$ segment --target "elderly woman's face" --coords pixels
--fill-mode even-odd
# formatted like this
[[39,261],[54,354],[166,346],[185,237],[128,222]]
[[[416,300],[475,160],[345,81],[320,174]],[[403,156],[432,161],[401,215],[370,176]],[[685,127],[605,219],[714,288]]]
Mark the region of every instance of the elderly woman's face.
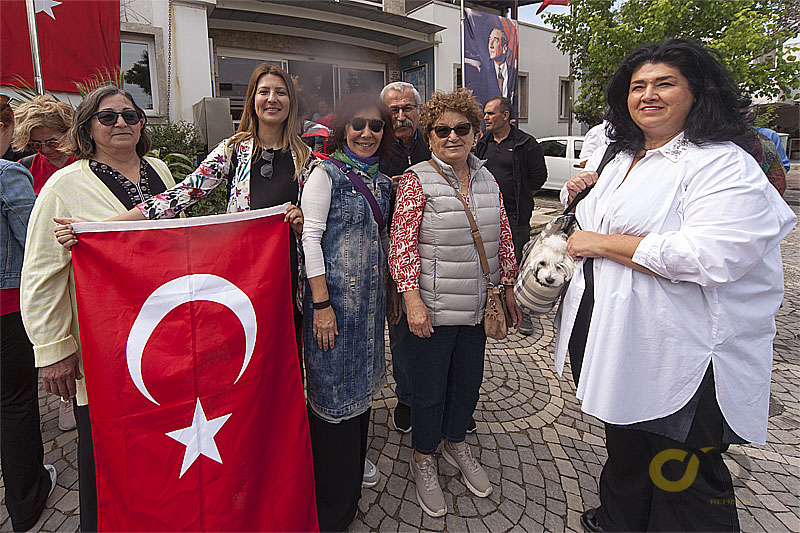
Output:
[[[122,115],[117,115],[114,123],[110,125],[103,125],[96,114],[89,120],[89,133],[99,151],[116,151],[135,150],[136,146],[140,139],[143,123],[141,117],[135,124],[128,124]],[[112,94],[101,99],[96,112],[110,111],[121,113],[125,111],[135,111],[133,104],[124,96],[120,94]]]
[[650,144],[649,148],[655,148],[662,145],[682,131],[695,100],[688,81],[677,68],[664,63],[646,63],[638,68],[631,77],[627,102],[631,118],[644,133],[646,143]]
[[459,166],[466,161],[475,140],[475,132],[466,116],[458,112],[448,110],[443,113],[434,123],[429,135],[430,148],[439,159],[452,166]]
[[357,155],[364,158],[374,156],[380,146],[384,131],[385,124],[381,117],[380,111],[375,107],[371,107],[358,111],[355,115],[345,127],[346,141],[349,148]]

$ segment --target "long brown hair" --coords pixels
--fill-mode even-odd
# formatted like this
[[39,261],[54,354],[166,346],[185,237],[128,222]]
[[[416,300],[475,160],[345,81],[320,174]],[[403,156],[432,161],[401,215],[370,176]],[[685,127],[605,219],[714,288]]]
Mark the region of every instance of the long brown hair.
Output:
[[290,76],[282,69],[268,63],[262,63],[252,72],[248,85],[243,114],[237,132],[228,142],[228,148],[233,148],[239,143],[249,138],[256,141],[258,137],[258,127],[259,123],[255,108],[255,96],[259,80],[266,75],[275,75],[282,79],[287,88],[290,104],[289,113],[283,125],[281,144],[282,151],[291,150],[296,155],[297,163],[295,170],[295,180],[301,175],[303,168],[311,153],[308,147],[297,134],[298,104],[298,92]]

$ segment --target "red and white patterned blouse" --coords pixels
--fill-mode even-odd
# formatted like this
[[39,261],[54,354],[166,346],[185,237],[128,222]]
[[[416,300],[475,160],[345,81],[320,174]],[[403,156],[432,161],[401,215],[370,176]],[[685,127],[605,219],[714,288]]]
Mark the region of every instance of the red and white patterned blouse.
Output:
[[[426,201],[422,187],[416,174],[408,171],[401,180],[392,221],[389,260],[390,272],[397,285],[397,292],[405,292],[418,289],[421,264],[418,249],[418,233]],[[501,194],[498,187],[501,211],[501,230],[499,248],[499,265],[502,285],[513,285],[517,275],[518,268],[515,256],[511,231]],[[465,195],[465,200],[469,205],[469,196]]]

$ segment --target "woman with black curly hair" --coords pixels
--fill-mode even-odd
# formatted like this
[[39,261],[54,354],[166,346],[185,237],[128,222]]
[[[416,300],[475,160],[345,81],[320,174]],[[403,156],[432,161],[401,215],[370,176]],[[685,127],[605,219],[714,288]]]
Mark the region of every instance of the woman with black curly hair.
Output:
[[[726,442],[765,442],[775,314],[784,295],[780,244],[797,220],[750,155],[733,143],[749,132],[740,112],[742,100],[724,67],[702,46],[678,39],[640,48],[627,57],[609,82],[606,113],[612,145],[618,152],[599,176],[593,171],[582,171],[567,183],[561,193],[564,203],[592,184],[594,188],[575,210],[581,228],[568,239],[569,254],[582,262],[567,291],[559,313],[555,360],[561,372],[568,350],[583,410],[605,422],[608,457],[599,480],[600,507],[583,513],[582,522],[588,531],[731,531],[739,528],[731,476],[720,455]],[[594,153],[586,168],[596,169],[604,153]]]

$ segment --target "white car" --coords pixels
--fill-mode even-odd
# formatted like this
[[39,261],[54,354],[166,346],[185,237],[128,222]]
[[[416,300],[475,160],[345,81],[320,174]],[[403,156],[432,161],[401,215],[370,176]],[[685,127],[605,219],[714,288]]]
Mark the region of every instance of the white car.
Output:
[[547,181],[542,188],[549,190],[560,190],[565,183],[582,169],[579,165],[579,158],[583,143],[583,136],[556,136],[537,139],[542,148],[548,173]]

